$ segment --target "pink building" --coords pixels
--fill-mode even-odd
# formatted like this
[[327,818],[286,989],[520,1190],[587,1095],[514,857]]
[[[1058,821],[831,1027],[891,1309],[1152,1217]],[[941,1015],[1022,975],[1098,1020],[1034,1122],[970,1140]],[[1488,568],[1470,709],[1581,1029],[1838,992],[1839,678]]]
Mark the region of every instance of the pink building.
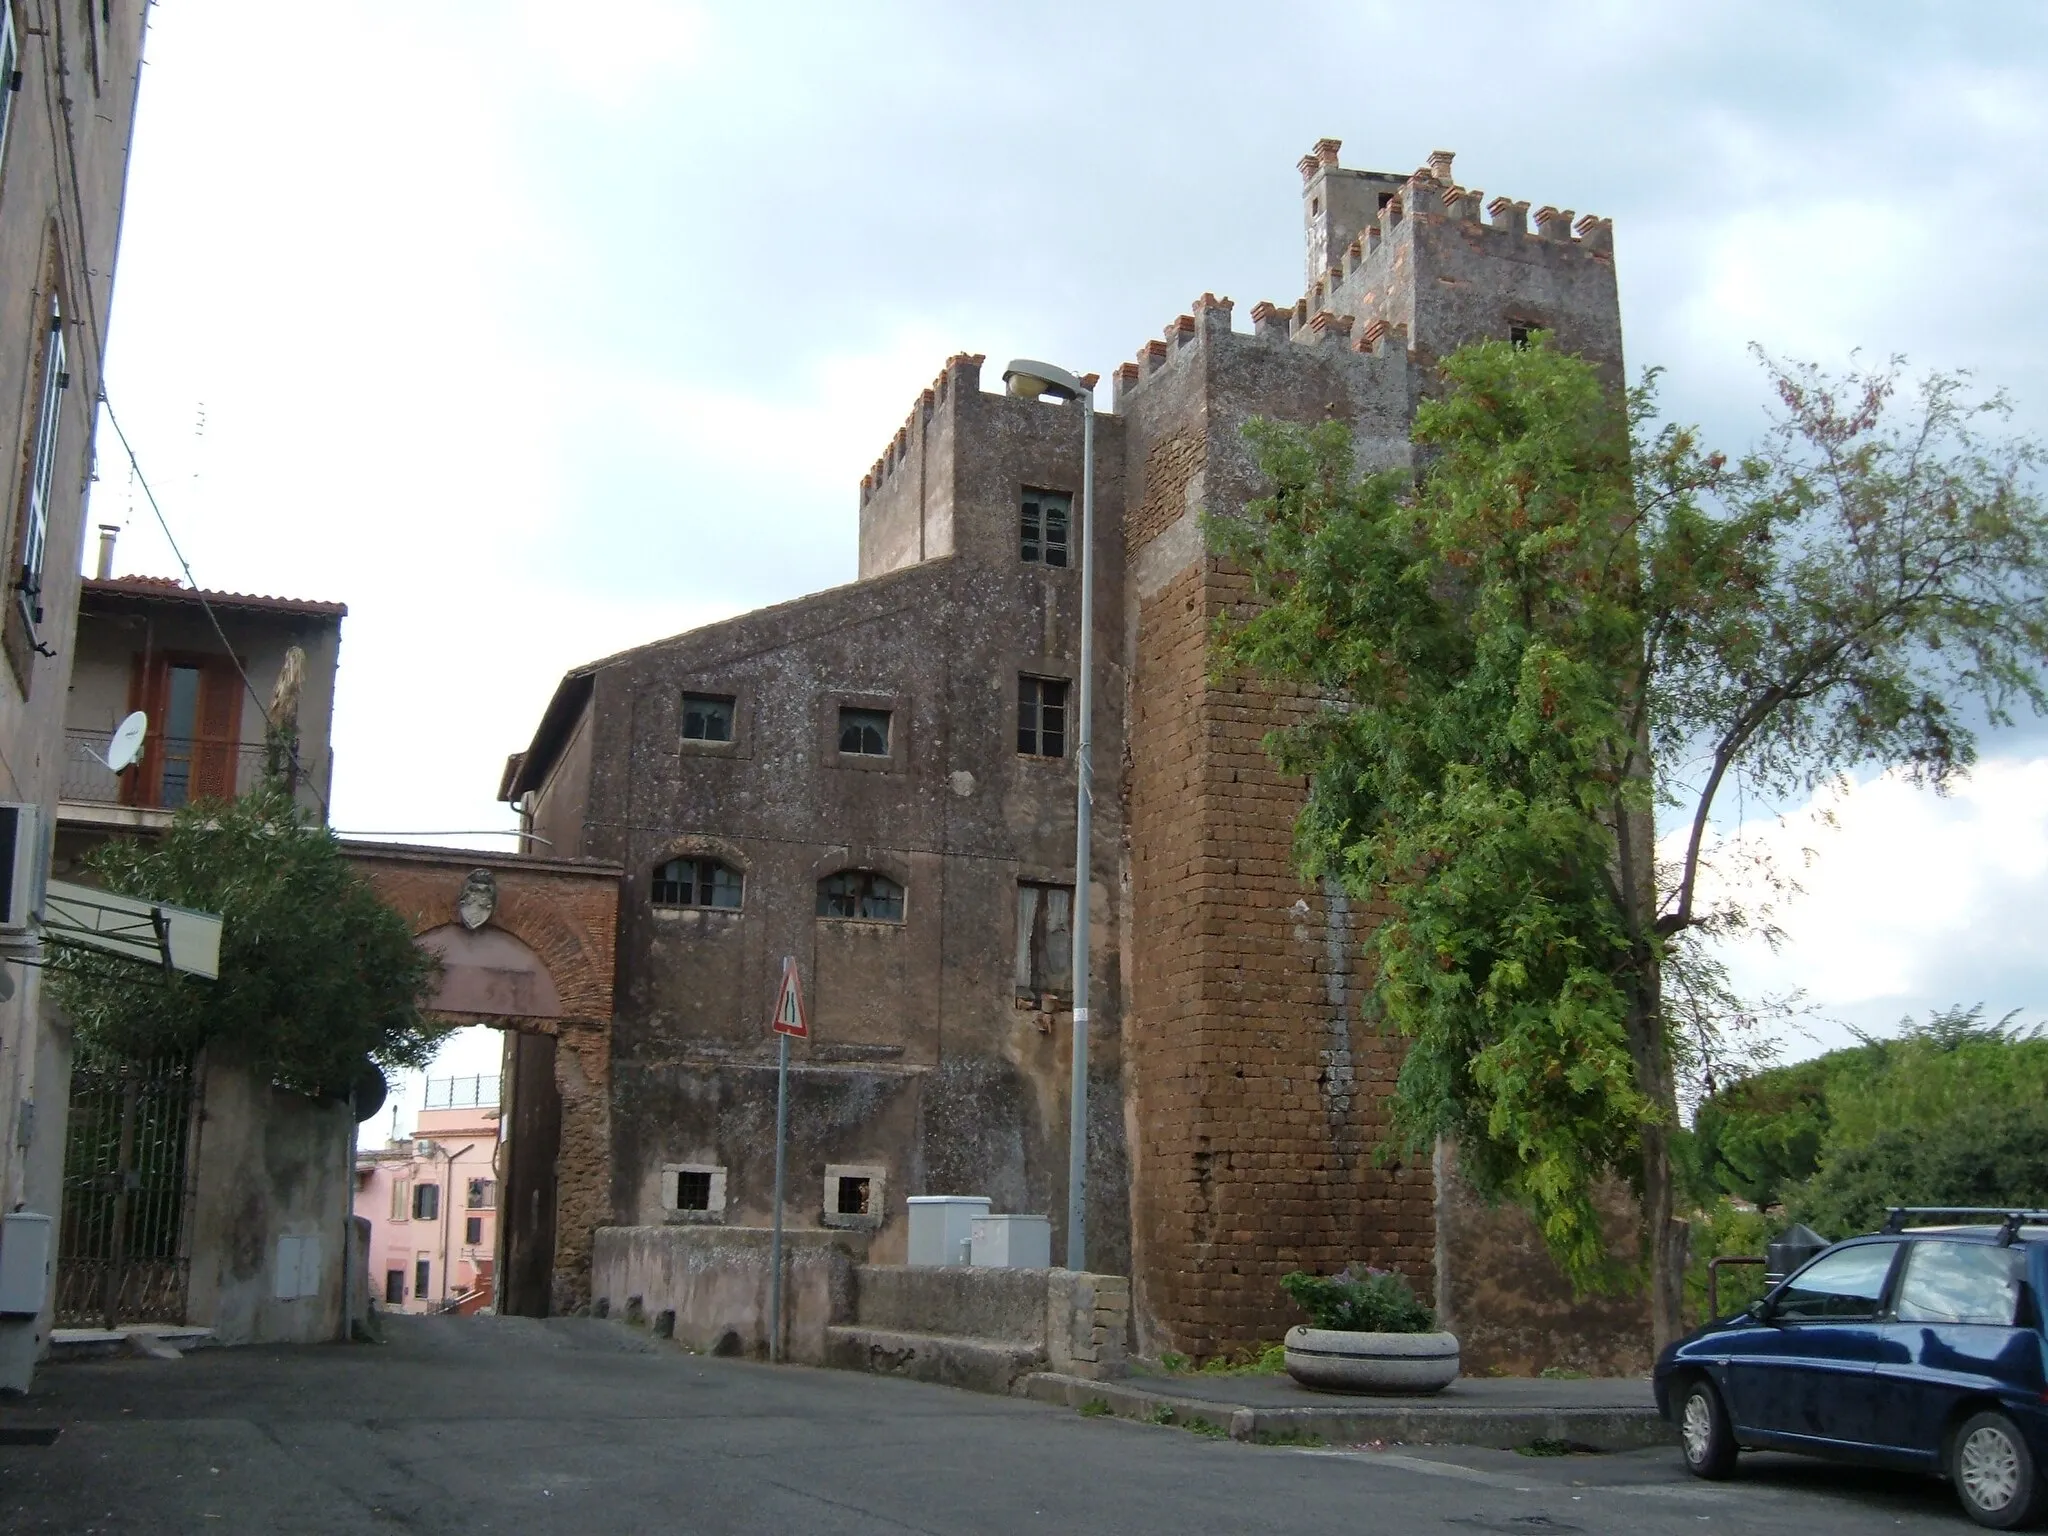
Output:
[[426,1099],[411,1137],[357,1155],[354,1214],[370,1221],[369,1266],[371,1292],[385,1309],[424,1313],[458,1305],[463,1312],[493,1305],[491,1278],[495,1269],[500,1111],[497,1075],[428,1080]]

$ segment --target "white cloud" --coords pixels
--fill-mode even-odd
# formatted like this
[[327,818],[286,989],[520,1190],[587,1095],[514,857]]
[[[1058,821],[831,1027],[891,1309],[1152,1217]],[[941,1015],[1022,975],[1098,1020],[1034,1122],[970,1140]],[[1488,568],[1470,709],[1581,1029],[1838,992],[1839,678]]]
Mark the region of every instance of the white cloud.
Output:
[[[1801,890],[1779,904],[1775,915],[1786,941],[1775,953],[1755,938],[1724,949],[1739,986],[1753,994],[1802,990],[1824,1018],[1876,1030],[1934,1008],[1983,1002],[1994,1017],[2016,1007],[2034,1016],[2048,1010],[2048,956],[2039,943],[2040,914],[2048,911],[2048,757],[1991,757],[1943,797],[1890,774],[1856,783],[1844,793],[1827,793],[1781,819],[1745,824],[1736,835],[1765,849]],[[1797,1054],[1847,1038],[1839,1027],[1821,1026]]]

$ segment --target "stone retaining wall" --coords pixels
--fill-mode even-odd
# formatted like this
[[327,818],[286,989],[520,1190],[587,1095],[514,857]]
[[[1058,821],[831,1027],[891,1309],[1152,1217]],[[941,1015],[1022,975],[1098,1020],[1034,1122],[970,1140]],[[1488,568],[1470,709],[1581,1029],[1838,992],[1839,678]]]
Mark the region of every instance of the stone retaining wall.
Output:
[[[784,1346],[789,1361],[912,1376],[994,1391],[1018,1390],[1031,1370],[1050,1369],[1081,1378],[1123,1375],[1128,1354],[1130,1292],[1127,1278],[1062,1270],[874,1265],[864,1263],[866,1238],[855,1232],[785,1231]],[[596,1234],[592,1275],[594,1306],[603,1314],[648,1324],[696,1351],[766,1358],[768,1345],[770,1231],[762,1228],[680,1226],[603,1227]]]

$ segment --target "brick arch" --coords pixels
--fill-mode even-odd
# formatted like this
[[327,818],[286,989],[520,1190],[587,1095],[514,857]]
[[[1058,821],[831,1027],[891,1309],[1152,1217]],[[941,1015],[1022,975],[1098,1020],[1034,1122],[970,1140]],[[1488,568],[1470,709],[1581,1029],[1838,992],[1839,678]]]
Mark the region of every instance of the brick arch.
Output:
[[811,868],[810,877],[813,884],[838,873],[850,871],[865,871],[887,875],[908,891],[912,884],[911,868],[907,860],[880,849],[865,847],[842,847],[815,861]]
[[[657,868],[675,858],[708,857],[717,859],[744,875],[751,874],[754,862],[738,844],[716,836],[697,834],[686,834],[672,838],[658,849],[650,862],[649,869]],[[636,872],[635,878],[636,886],[640,875]]]
[[[618,902],[623,870],[615,865],[458,850],[348,842],[343,847],[357,870],[428,948],[447,947],[469,960],[499,958],[518,970],[528,954],[542,975],[529,977],[525,1004],[507,1007],[505,998],[460,991],[446,1001],[479,1006],[437,1007],[436,1017],[455,1024],[485,1023],[504,1029],[556,1037],[554,1081],[561,1100],[560,1138],[556,1157],[551,1311],[574,1312],[587,1305],[594,1230],[611,1222],[610,1053]],[[473,935],[457,922],[457,902],[472,871],[488,870],[497,888],[497,902],[487,922]]]

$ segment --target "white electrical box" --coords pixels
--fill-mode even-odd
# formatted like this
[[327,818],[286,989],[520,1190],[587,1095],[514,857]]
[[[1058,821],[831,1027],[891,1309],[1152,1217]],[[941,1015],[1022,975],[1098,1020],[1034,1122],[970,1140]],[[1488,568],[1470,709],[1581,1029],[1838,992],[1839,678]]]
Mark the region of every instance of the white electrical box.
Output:
[[972,1220],[970,1239],[971,1263],[978,1267],[1051,1268],[1051,1222],[1047,1215],[984,1215]]
[[317,1234],[282,1235],[277,1239],[274,1297],[281,1302],[319,1295],[321,1241]]
[[55,1222],[49,1215],[24,1211],[0,1214],[0,1317],[35,1317],[42,1311],[48,1293]]
[[907,1202],[909,1210],[908,1264],[931,1266],[958,1266],[970,1263],[973,1220],[988,1215],[992,1202],[987,1196],[910,1196]]
[[47,870],[47,856],[42,837],[43,818],[40,807],[32,803],[0,802],[0,934],[23,934],[32,931],[36,923],[42,882]]

